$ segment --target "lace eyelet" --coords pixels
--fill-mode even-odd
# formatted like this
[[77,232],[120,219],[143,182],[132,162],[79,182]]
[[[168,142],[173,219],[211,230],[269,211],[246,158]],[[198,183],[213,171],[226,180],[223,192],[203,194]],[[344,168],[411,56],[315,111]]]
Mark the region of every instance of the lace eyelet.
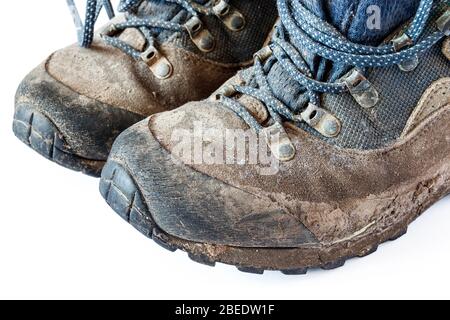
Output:
[[369,109],[374,107],[378,104],[379,100],[379,93],[369,80],[357,69],[353,69],[347,74],[342,78],[342,80],[348,88],[349,92],[353,97],[359,105],[366,109]]
[[438,19],[436,23],[439,30],[444,33],[447,37],[450,36],[450,8],[448,9],[447,9],[445,13]]
[[296,153],[296,148],[295,148],[282,124],[277,122],[273,125],[269,127],[263,128],[262,131],[266,139],[266,142],[270,148],[272,153],[274,157],[283,162],[286,162],[291,160],[295,157]]
[[234,86],[232,85],[224,85],[215,92],[211,97],[211,101],[220,101],[221,99],[221,97],[231,97],[237,93],[237,92]]
[[269,59],[273,54],[273,52],[270,46],[265,46],[267,47],[264,47],[254,54],[254,59],[259,59],[262,63]]
[[188,33],[191,39],[200,51],[207,53],[213,51],[215,47],[215,40],[211,33],[205,28],[202,21],[198,17],[194,16],[186,22],[184,26]]
[[126,22],[126,15],[124,14],[120,14],[115,17],[109,21],[106,25],[99,30],[99,34],[102,36],[111,36],[109,37],[115,36],[118,32],[122,31],[115,26],[118,24]]
[[162,55],[155,47],[151,46],[141,54],[141,59],[147,64],[154,75],[157,79],[163,80],[167,79],[171,77],[173,73],[173,67],[167,58],[163,55]]
[[304,122],[306,123],[318,132],[324,136],[329,138],[333,138],[338,136],[341,130],[341,122],[332,114],[326,110],[318,107],[314,104],[310,103],[306,109],[301,114],[296,117],[299,122]]
[[[413,45],[414,44],[411,38],[405,33],[403,33],[403,34],[393,39],[392,41],[394,48],[395,51],[398,52]],[[400,69],[401,70],[405,72],[411,72],[415,70],[419,64],[419,57],[415,56],[413,59],[406,61],[403,62],[398,65]]]
[[222,21],[229,30],[236,32],[240,31],[244,29],[246,24],[246,21],[243,15],[235,8],[223,0],[218,0],[217,4],[213,5],[213,10],[215,14],[218,18],[222,20]]

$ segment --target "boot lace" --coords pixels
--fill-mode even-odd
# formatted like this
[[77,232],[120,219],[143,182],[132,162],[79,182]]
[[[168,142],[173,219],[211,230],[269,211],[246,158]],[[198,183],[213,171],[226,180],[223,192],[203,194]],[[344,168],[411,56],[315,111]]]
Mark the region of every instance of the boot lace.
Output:
[[[115,32],[108,33],[117,33],[128,28],[138,28],[145,37],[149,48],[155,45],[156,30],[164,30],[176,32],[186,31],[185,25],[163,20],[159,17],[151,18],[140,18],[132,13],[143,1],[151,2],[156,0],[121,0],[119,4],[119,12],[126,13],[125,21],[113,24],[109,27]],[[94,28],[102,9],[105,9],[110,19],[115,18],[115,13],[110,0],[87,0],[85,22],[83,23],[73,0],[66,0],[70,8],[77,30],[79,45],[86,48],[91,46],[94,38]],[[200,15],[209,16],[217,14],[209,4],[201,5],[192,0],[161,0],[158,2],[165,2],[179,5],[182,9],[186,11],[193,17],[199,18]],[[142,53],[123,41],[115,37],[112,37],[107,34],[102,34],[102,39],[107,43],[123,51],[129,55],[137,59],[141,57]],[[227,4],[229,0],[222,0],[221,2]]]
[[[419,56],[448,35],[448,7],[446,14],[440,19],[442,25],[425,38],[421,38],[431,16],[435,4],[442,1],[422,0],[415,16],[405,33],[395,41],[376,47],[357,44],[349,41],[333,26],[317,16],[296,0],[277,0],[280,22],[270,45],[255,55],[255,60],[250,83],[225,87],[213,98],[218,99],[228,108],[232,110],[257,132],[264,131],[267,137],[267,142],[278,159],[288,161],[294,157],[295,150],[282,125],[282,121],[305,122],[327,137],[334,137],[340,132],[340,121],[320,107],[320,94],[327,93],[336,94],[350,92],[363,107],[373,107],[378,101],[378,94],[364,76],[369,68],[382,68],[394,65],[407,66],[413,61],[417,61]],[[277,98],[268,81],[268,73],[275,60],[301,87],[303,94],[300,106],[289,107]],[[301,53],[306,51],[354,71],[347,81],[332,79],[327,82],[318,81],[314,78],[312,70]],[[240,94],[247,95],[256,99],[264,104],[274,125],[264,128],[234,96]],[[274,134],[281,134],[277,144],[271,141]]]

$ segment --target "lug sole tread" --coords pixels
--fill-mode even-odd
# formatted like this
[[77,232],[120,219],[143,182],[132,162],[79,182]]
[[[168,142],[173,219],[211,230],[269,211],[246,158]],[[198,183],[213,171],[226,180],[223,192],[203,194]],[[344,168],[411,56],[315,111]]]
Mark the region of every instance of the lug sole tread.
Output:
[[[151,214],[143,200],[141,193],[130,174],[119,164],[111,161],[105,165],[100,182],[100,191],[109,206],[121,217],[144,235],[152,240],[165,249],[172,252],[179,250],[187,252],[189,258],[194,261],[209,266],[215,266],[217,262],[224,262],[216,260],[195,250],[186,249],[186,246],[180,246],[179,242],[184,240],[171,241],[171,236],[162,231],[153,220]],[[342,258],[329,262],[325,262],[319,265],[313,265],[309,267],[288,269],[256,268],[250,265],[234,265],[241,272],[256,274],[260,275],[267,271],[279,271],[286,275],[305,275],[309,270],[314,269],[333,270],[344,266],[346,261],[353,258],[367,256],[376,252],[379,247],[380,243],[375,243],[373,247],[367,248],[358,254]],[[407,228],[397,233],[388,241],[397,239],[406,234]]]
[[14,115],[13,126],[13,131],[16,137],[29,147],[47,159],[73,171],[81,172],[87,175],[95,177],[100,177],[105,161],[86,159],[75,154],[70,151],[61,132],[57,128],[46,116],[30,107],[21,105],[17,107]]

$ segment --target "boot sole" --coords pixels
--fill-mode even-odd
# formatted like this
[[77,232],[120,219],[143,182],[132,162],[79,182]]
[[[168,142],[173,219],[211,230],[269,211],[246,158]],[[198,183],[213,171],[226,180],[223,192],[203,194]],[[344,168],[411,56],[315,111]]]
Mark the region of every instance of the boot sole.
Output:
[[38,153],[51,161],[56,163],[66,168],[95,177],[100,177],[102,168],[105,164],[105,161],[86,159],[71,152],[69,147],[64,137],[51,120],[41,113],[29,106],[19,105],[16,109],[13,122],[13,131],[16,137],[29,147]]
[[[100,182],[100,192],[110,207],[125,220],[147,237],[152,239],[164,248],[173,252],[179,249],[186,252],[192,260],[206,265],[213,266],[218,262],[236,266],[240,271],[258,274],[262,274],[266,271],[280,271],[287,275],[304,275],[311,269],[332,270],[343,266],[347,260],[358,257],[364,257],[376,252],[380,244],[397,239],[406,234],[409,225],[433,204],[450,193],[450,177],[444,179],[445,183],[435,188],[435,192],[429,194],[427,200],[423,201],[419,207],[411,210],[409,214],[404,214],[396,221],[382,221],[374,228],[350,239],[334,244],[292,248],[246,248],[198,243],[177,238],[166,233],[156,224],[135,181],[123,166],[113,161],[109,161],[104,168]],[[423,182],[417,187],[418,191],[428,182]]]

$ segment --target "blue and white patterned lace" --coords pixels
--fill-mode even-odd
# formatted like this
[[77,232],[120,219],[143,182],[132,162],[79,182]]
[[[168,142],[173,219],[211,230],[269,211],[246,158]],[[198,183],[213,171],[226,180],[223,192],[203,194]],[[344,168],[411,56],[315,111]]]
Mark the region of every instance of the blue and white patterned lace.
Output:
[[69,7],[76,26],[78,38],[79,45],[83,47],[88,47],[92,44],[94,37],[95,24],[103,8],[105,9],[110,19],[114,18],[115,15],[113,7],[110,0],[88,0],[86,6],[85,24],[83,24],[80,16],[76,6],[74,0],[66,0]]
[[[144,1],[150,2],[155,0],[121,0],[119,6],[119,12],[127,12],[126,22],[114,24],[114,29],[120,32],[128,28],[138,28],[146,38],[148,47],[155,45],[155,29],[161,29],[176,32],[181,32],[187,29],[181,24],[163,20],[159,17],[155,17],[141,18],[133,15],[133,11]],[[85,24],[83,24],[75,5],[74,0],[66,0],[71,10],[76,25],[79,44],[83,47],[88,47],[92,44],[94,37],[94,27],[101,11],[105,9],[110,19],[114,17],[114,11],[110,0],[87,0]],[[192,0],[158,0],[158,2],[164,2],[178,5],[192,16],[197,17],[201,14],[207,16],[215,14],[211,7],[206,7],[199,4]],[[117,38],[106,35],[102,35],[102,39],[107,43],[120,49],[134,58],[139,59],[142,53],[126,43]]]
[[[437,30],[422,40],[420,39],[429,21],[434,4],[441,1],[425,0],[421,1],[416,15],[406,32],[414,44],[397,53],[392,43],[375,47],[356,44],[348,40],[334,27],[311,12],[297,0],[276,0],[281,20],[270,45],[273,56],[287,73],[293,79],[304,89],[305,93],[303,101],[305,106],[308,102],[320,107],[320,93],[332,93],[336,94],[349,91],[344,82],[323,82],[315,80],[311,70],[301,52],[308,52],[326,59],[340,65],[359,68],[363,72],[372,67],[387,67],[415,59],[445,37],[444,33]],[[250,84],[234,86],[235,92],[253,97],[264,103],[272,119],[280,125],[284,119],[295,122],[299,120],[293,109],[277,99],[269,84],[264,63],[256,55],[253,70],[254,81]],[[224,105],[239,115],[249,126],[258,131],[263,129],[262,125],[255,119],[243,105],[231,97],[222,96],[221,100]],[[297,110],[303,108],[296,106]]]

